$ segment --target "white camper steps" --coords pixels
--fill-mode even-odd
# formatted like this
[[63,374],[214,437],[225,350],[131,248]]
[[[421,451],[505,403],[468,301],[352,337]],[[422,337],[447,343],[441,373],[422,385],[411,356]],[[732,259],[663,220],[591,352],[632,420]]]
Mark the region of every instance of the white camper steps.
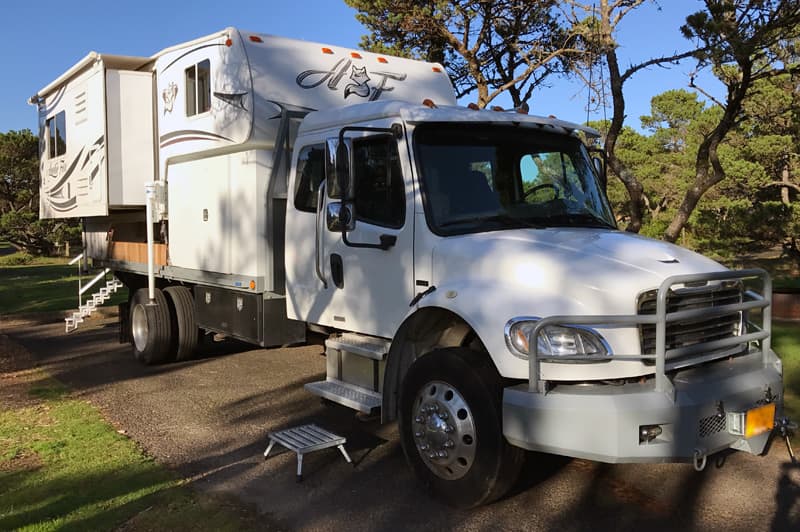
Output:
[[[106,281],[106,285],[88,298],[85,303],[81,304],[77,311],[73,312],[71,316],[65,318],[65,332],[68,333],[77,329],[79,325],[99,307],[111,298],[111,296],[124,286],[122,282],[115,278]],[[108,273],[108,268],[97,276],[92,282],[84,287],[84,291],[89,288]]]
[[390,344],[388,340],[351,333],[345,333],[326,340],[327,380],[305,384],[305,389],[311,393],[331,401],[367,414],[380,407],[382,402],[382,383],[386,357]]
[[276,442],[297,454],[297,481],[302,481],[302,474],[303,456],[308,453],[333,447],[337,447],[347,462],[352,464],[352,460],[344,448],[347,438],[332,433],[314,424],[308,424],[268,434],[270,442],[264,453],[264,459],[267,459]]

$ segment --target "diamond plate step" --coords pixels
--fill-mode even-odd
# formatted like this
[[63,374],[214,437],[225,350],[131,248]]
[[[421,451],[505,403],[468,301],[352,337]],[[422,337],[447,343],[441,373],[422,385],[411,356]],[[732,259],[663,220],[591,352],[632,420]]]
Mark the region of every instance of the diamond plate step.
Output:
[[329,400],[336,403],[369,414],[373,409],[381,407],[382,402],[381,394],[364,388],[335,379],[328,379],[328,380],[309,383],[304,386],[306,390],[313,394]]
[[351,333],[346,333],[336,337],[327,339],[325,343],[326,348],[337,349],[368,358],[379,361],[383,360],[388,352],[390,346],[390,342],[381,338],[372,337]]

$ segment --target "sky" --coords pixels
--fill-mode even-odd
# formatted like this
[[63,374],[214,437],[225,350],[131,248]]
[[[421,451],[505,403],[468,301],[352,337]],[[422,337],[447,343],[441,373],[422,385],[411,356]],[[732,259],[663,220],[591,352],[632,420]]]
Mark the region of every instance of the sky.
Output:
[[[28,98],[64,72],[91,51],[120,55],[150,56],[164,48],[233,26],[250,31],[356,48],[365,29],[355,18],[356,13],[341,0],[196,0],[189,2],[178,0],[35,0],[30,2],[5,0],[0,8],[0,31],[6,43],[0,54],[3,75],[0,85],[0,132],[27,128],[36,131],[36,109],[26,103]],[[619,54],[622,67],[656,56],[686,50],[692,44],[681,36],[679,29],[686,15],[701,8],[700,0],[657,0],[630,13],[620,25]],[[640,129],[639,115],[649,114],[651,97],[668,89],[685,88],[694,64],[689,61],[669,69],[653,67],[636,75],[626,86],[627,125]],[[586,121],[586,92],[577,84],[553,79],[550,87],[538,89],[530,102],[531,114],[548,115],[575,122]],[[709,76],[699,78],[702,87],[717,95],[720,89]],[[591,120],[604,119],[602,110],[590,115]],[[491,102],[506,107],[510,105],[508,98]]]

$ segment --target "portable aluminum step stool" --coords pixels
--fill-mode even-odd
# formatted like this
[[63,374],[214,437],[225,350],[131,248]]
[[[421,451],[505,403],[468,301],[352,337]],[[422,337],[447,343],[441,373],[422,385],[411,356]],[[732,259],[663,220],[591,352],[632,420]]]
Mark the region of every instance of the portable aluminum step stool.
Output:
[[346,438],[332,433],[314,424],[308,424],[286,429],[268,434],[270,442],[264,453],[265,461],[276,442],[284,447],[295,452],[297,456],[297,482],[302,481],[302,467],[304,454],[332,447],[337,447],[348,463],[352,464],[352,460],[344,448]]

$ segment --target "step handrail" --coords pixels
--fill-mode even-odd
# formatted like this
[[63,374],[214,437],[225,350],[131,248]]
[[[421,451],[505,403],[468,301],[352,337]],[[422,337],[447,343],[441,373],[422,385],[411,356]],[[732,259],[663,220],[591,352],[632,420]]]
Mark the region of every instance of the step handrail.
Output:
[[79,291],[79,295],[81,295],[91,288],[93,286],[107,275],[111,271],[110,268],[106,268],[99,273],[90,281]]

